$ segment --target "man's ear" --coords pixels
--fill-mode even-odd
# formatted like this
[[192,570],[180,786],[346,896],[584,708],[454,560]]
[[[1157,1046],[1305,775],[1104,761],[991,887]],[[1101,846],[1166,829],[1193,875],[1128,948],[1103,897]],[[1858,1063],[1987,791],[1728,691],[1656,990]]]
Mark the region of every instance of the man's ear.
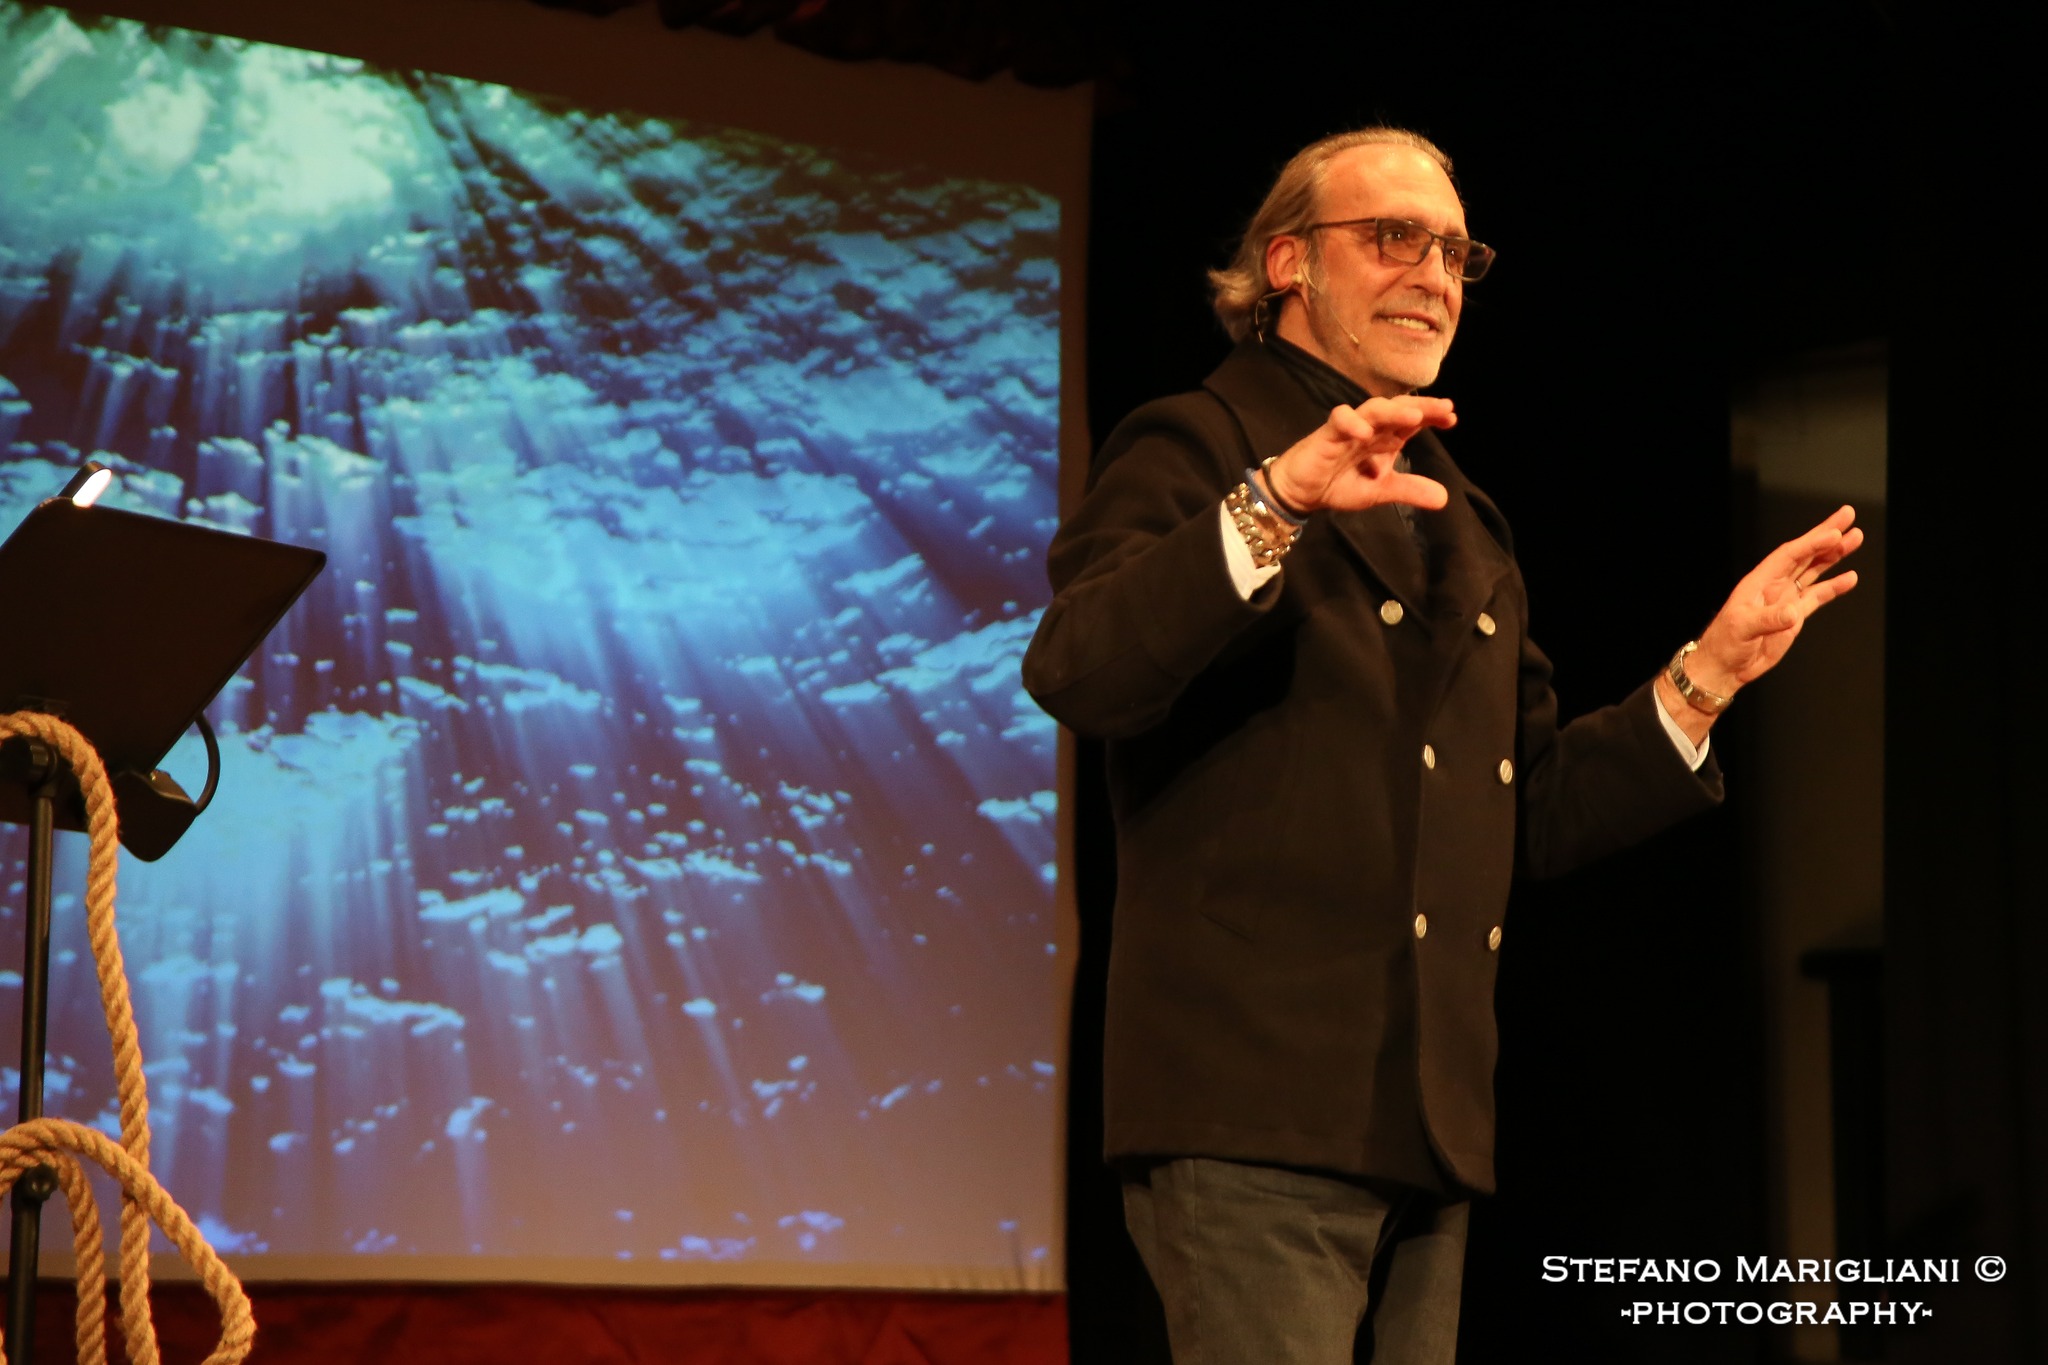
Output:
[[1269,241],[1265,256],[1265,267],[1268,291],[1286,291],[1304,283],[1306,244],[1303,238],[1279,234]]

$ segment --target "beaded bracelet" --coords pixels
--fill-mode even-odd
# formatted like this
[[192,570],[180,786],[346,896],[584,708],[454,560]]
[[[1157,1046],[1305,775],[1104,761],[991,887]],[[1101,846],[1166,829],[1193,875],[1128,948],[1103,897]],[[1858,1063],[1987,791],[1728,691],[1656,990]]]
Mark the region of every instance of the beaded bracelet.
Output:
[[1250,551],[1255,566],[1263,569],[1277,564],[1292,547],[1300,532],[1300,525],[1284,521],[1248,480],[1234,487],[1226,497],[1226,509]]

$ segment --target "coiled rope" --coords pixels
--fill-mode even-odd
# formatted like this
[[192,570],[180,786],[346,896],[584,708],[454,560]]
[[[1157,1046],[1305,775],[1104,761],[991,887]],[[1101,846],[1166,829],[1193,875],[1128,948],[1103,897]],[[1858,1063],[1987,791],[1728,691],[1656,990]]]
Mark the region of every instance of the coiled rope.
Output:
[[[0,741],[19,736],[41,741],[61,757],[76,777],[84,797],[90,845],[86,894],[87,924],[114,1061],[122,1134],[118,1146],[96,1128],[47,1116],[10,1128],[0,1138],[0,1198],[26,1173],[40,1165],[52,1166],[71,1216],[76,1256],[76,1339],[80,1365],[105,1365],[105,1255],[97,1206],[78,1156],[88,1158],[110,1174],[121,1187],[120,1244],[120,1309],[127,1356],[132,1365],[161,1365],[148,1302],[150,1224],[160,1227],[197,1275],[219,1308],[223,1333],[203,1365],[238,1365],[252,1349],[255,1326],[247,1293],[187,1215],[149,1171],[148,1103],[140,1047],[114,915],[119,830],[112,787],[97,753],[78,731],[51,716],[24,711],[0,715]],[[35,1266],[15,1266],[12,1274],[34,1276]],[[0,1365],[7,1365],[4,1341],[0,1343]]]

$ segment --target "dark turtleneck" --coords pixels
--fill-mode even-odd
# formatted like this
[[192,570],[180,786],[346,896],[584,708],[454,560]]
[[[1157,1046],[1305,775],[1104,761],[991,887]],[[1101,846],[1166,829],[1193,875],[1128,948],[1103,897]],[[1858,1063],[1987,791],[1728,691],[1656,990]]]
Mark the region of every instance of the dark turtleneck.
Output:
[[1302,348],[1275,334],[1262,339],[1270,353],[1307,392],[1325,407],[1362,405],[1371,396],[1353,380]]

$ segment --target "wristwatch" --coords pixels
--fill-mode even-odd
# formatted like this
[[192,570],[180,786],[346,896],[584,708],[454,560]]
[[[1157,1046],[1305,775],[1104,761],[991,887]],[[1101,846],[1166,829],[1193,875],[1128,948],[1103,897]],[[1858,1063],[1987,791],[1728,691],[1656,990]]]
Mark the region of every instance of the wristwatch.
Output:
[[1733,696],[1723,696],[1707,690],[1690,679],[1684,668],[1686,659],[1699,648],[1699,641],[1693,640],[1683,645],[1672,657],[1667,667],[1667,677],[1686,703],[1695,709],[1710,716],[1717,715],[1729,705]]

